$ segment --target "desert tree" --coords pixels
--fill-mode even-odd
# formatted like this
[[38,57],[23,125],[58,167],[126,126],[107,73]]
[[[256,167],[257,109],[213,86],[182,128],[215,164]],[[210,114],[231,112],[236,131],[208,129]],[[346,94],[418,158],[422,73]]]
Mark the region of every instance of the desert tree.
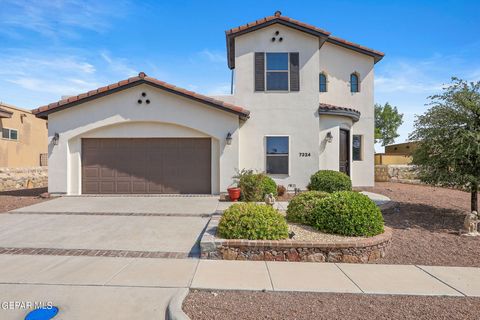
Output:
[[456,78],[452,78],[452,82],[444,88],[442,93],[430,97],[429,109],[423,115],[417,116],[414,125],[414,132],[410,135],[409,139],[419,141],[418,147],[413,153],[413,164],[418,165],[420,179],[429,184],[465,189],[471,193],[471,211],[478,211],[478,191],[480,179],[480,82],[469,82]]

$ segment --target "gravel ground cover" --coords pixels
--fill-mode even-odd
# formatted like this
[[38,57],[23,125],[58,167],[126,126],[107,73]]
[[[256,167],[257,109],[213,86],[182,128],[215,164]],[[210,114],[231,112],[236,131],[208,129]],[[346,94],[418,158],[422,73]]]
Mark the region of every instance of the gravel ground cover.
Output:
[[44,201],[49,200],[40,197],[41,194],[47,192],[47,188],[36,188],[34,189],[26,189],[10,191],[6,191],[0,192],[0,213],[2,213],[19,208],[35,204]]
[[480,313],[478,307],[480,303],[480,298],[450,297],[406,296],[351,294],[330,294],[326,293],[280,292],[210,291],[192,290],[184,302],[183,309],[192,320],[210,319],[235,320],[242,319],[247,320],[252,319],[341,319],[345,320],[362,319],[413,319],[418,320],[429,319],[442,320],[450,319],[454,320],[479,319]]
[[480,237],[466,237],[458,235],[458,230],[462,228],[465,214],[470,209],[470,193],[444,188],[435,188],[430,186],[395,183],[376,183],[375,187],[362,190],[383,194],[395,201],[396,205],[383,211],[385,224],[393,229],[393,235],[392,242],[385,257],[374,262],[381,264],[408,264],[480,267]]
[[323,233],[310,226],[294,223],[288,223],[289,232],[294,232],[293,240],[306,241],[320,241],[328,243],[332,243],[347,242],[354,240],[366,239],[363,237],[351,237],[331,234]]

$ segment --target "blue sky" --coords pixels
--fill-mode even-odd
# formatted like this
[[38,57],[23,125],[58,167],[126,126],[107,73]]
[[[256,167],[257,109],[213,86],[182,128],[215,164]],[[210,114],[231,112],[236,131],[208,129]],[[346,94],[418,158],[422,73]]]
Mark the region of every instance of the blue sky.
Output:
[[404,142],[412,128],[415,113],[420,115],[425,109],[426,97],[441,90],[443,84],[448,83],[452,75],[469,80],[480,80],[480,19],[480,1],[249,1],[161,1],[29,0],[0,0],[0,101],[26,108],[34,108],[57,100],[63,95],[76,94],[135,75],[140,71],[170,83],[206,94],[220,94],[229,92],[230,72],[226,65],[226,56],[224,30],[270,15],[279,9],[285,15],[330,31],[334,35],[385,52],[387,56],[375,66],[376,82],[375,101],[381,103],[388,102],[397,106],[404,115],[405,124],[400,128],[398,142]]

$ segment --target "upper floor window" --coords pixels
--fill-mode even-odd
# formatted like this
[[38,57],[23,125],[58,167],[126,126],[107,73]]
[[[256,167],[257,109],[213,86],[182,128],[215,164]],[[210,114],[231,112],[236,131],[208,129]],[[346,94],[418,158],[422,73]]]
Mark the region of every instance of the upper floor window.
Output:
[[324,73],[320,73],[319,78],[319,91],[322,92],[327,92],[327,77]]
[[358,74],[354,73],[353,72],[350,76],[350,86],[351,92],[359,92],[359,78]]
[[281,53],[277,52],[273,53],[255,52],[254,67],[254,89],[256,92],[269,91],[277,91],[292,92],[300,90],[299,56],[299,52]]
[[3,128],[2,129],[2,138],[5,139],[14,140],[18,140],[18,131],[13,129]]
[[288,53],[266,53],[266,91],[289,91],[289,60]]

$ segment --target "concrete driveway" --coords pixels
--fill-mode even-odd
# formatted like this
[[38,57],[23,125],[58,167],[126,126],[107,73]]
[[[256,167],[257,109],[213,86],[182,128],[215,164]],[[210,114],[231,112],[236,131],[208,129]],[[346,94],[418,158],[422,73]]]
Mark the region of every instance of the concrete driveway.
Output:
[[[189,287],[198,261],[197,257],[199,253],[198,241],[210,217],[218,208],[218,197],[139,197],[63,197],[19,209],[0,215],[0,300],[18,302],[51,302],[60,308],[59,319],[163,319],[167,303],[178,288]],[[29,310],[20,308],[0,309],[0,319],[23,319]]]
[[[24,254],[34,249],[42,249],[41,254],[47,249],[57,249],[56,255],[98,255],[143,257],[145,252],[152,252],[154,257],[169,257],[184,258],[198,255],[198,241],[211,215],[216,211],[218,204],[218,197],[170,197],[142,196],[122,197],[112,196],[110,197],[64,197],[22,208],[0,215],[0,248],[20,248]],[[99,254],[93,250],[104,250]]]

